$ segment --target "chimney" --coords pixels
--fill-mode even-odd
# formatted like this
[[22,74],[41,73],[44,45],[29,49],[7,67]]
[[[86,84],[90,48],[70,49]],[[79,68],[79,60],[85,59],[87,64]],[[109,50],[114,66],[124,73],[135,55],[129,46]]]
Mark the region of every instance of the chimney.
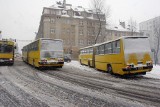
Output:
[[63,6],[65,10],[66,8],[66,0],[63,0]]
[[125,22],[120,22],[120,24],[124,29],[125,27]]

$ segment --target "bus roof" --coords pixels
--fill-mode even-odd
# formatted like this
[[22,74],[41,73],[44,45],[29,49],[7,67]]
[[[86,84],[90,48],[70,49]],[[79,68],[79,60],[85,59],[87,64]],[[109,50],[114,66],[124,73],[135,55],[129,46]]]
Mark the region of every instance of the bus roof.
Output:
[[57,39],[45,38],[41,38],[37,39],[28,44],[23,47],[23,48],[39,40],[51,40],[60,41],[64,41],[61,39]]
[[132,38],[149,38],[145,36],[123,36],[121,37],[120,37],[114,40],[108,41],[101,43],[93,45],[93,46],[97,46],[111,42],[116,41],[121,39]]
[[102,43],[98,43],[93,45],[82,48],[80,48],[80,50],[89,48],[94,47],[105,44],[111,42],[116,41],[121,39],[130,38],[149,38],[145,36],[123,36],[121,37],[120,37],[114,40],[107,41]]
[[90,46],[89,46],[82,48],[80,48],[80,50],[90,48],[94,47],[94,45]]
[[63,41],[62,39],[57,39],[45,38],[40,38],[34,41],[41,40],[52,40]]

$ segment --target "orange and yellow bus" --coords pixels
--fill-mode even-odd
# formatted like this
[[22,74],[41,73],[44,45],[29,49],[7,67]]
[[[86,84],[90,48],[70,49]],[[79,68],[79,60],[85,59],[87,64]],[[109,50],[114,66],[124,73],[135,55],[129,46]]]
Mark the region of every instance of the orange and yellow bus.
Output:
[[0,64],[2,64],[13,65],[14,63],[14,50],[15,46],[13,41],[5,40],[0,40]]
[[51,39],[42,38],[40,39],[39,39],[23,47],[22,52],[22,60],[27,63],[34,66],[35,67],[39,68],[48,67],[53,67],[62,68],[63,64],[64,66],[63,51],[63,41],[58,39],[55,40]]
[[84,55],[83,51],[88,47],[80,49],[80,52],[79,59],[82,65],[83,64],[89,65],[90,64],[86,62],[92,62],[92,66],[100,70],[106,71],[112,74],[126,75],[131,74],[147,74],[145,73],[151,71],[153,67],[152,63],[151,54],[151,50],[149,42],[148,37],[135,37],[131,36],[133,37],[122,37],[118,39],[111,41],[105,42],[100,44],[96,44],[96,45],[89,47],[93,49],[92,53],[90,53],[90,57],[88,57],[87,51]]

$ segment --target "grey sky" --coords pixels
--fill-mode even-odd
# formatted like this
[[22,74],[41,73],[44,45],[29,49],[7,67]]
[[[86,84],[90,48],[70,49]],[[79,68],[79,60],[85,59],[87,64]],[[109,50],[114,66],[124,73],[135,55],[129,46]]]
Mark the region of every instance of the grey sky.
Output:
[[[14,38],[22,40],[31,40],[35,38],[35,34],[38,30],[40,19],[42,13],[43,7],[47,7],[53,5],[57,0],[0,0],[0,29],[2,32],[3,38]],[[119,20],[126,21],[131,17],[138,22],[138,23],[149,19],[160,15],[160,8],[159,3],[160,5],[160,0],[107,0],[106,4],[110,6],[111,10],[111,16],[109,20],[110,23],[117,23]],[[66,3],[71,3],[76,6],[81,5],[88,8],[90,4],[90,0],[65,0],[68,2]]]

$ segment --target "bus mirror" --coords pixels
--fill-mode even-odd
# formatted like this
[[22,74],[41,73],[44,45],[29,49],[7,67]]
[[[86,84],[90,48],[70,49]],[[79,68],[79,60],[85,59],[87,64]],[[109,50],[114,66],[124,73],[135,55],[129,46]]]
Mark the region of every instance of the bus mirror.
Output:
[[16,46],[13,48],[16,49]]

